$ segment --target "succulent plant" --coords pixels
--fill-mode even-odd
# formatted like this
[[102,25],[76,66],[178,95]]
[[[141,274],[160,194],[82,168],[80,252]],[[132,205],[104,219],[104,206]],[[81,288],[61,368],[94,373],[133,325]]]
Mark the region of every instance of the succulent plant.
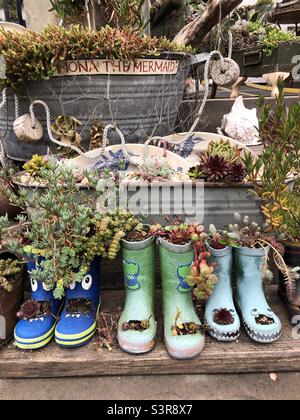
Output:
[[0,261],[0,288],[1,288],[7,292],[12,292],[14,288],[14,283],[15,277],[21,274],[22,272],[19,261],[15,259],[16,260],[10,258],[3,260],[2,258]]
[[47,157],[44,156],[34,155],[31,160],[24,164],[23,168],[30,176],[34,178],[38,178],[41,176],[41,172],[50,168],[49,162]]
[[230,167],[229,174],[229,179],[231,183],[240,183],[244,181],[246,176],[246,168],[244,164],[240,162],[235,162],[237,163],[233,163]]
[[28,300],[24,302],[16,316],[20,319],[27,320],[28,320],[36,318],[43,315],[50,315],[51,311],[51,306],[50,302],[42,302],[34,300]]
[[214,225],[210,225],[209,230],[208,241],[211,247],[215,249],[224,249],[225,247],[230,246],[234,248],[236,248],[240,246],[238,242],[235,234],[227,232],[228,231],[218,231]]
[[151,156],[142,163],[139,167],[139,171],[134,173],[134,176],[142,179],[150,181],[156,179],[156,180],[161,179],[169,179],[173,176],[175,172],[170,166],[166,158],[163,157]]
[[201,156],[201,166],[204,176],[205,180],[208,182],[224,182],[229,179],[230,171],[230,166],[229,162],[222,157],[218,156],[211,156],[207,153]]
[[227,161],[233,164],[239,162],[241,154],[241,150],[236,146],[231,145],[230,141],[228,140],[222,140],[218,141],[211,141],[208,146],[207,150],[207,154],[211,157],[216,157],[216,156],[224,158]]
[[221,325],[230,325],[234,323],[234,319],[232,313],[228,310],[224,308],[217,310],[214,312],[214,316],[213,319],[216,324]]

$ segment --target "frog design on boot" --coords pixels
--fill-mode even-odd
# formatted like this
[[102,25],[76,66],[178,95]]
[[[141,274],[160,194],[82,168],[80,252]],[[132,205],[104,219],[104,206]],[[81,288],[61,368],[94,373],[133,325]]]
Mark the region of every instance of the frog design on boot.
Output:
[[213,262],[216,263],[215,273],[218,277],[218,281],[207,303],[205,313],[205,320],[209,327],[209,332],[212,337],[219,341],[223,341],[227,342],[237,340],[240,335],[240,320],[235,307],[233,298],[232,279],[233,255],[233,249],[229,246],[223,249],[215,249],[209,246],[209,252],[211,253]]
[[96,324],[100,306],[100,258],[95,258],[90,267],[88,274],[83,278],[81,282],[74,283],[66,292],[66,303],[55,331],[55,340],[58,346],[65,348],[72,348],[81,347],[87,344],[93,337],[96,331]]
[[[14,335],[17,347],[23,350],[38,350],[48,345],[54,337],[55,328],[57,321],[63,302],[54,298],[53,291],[49,289],[47,285],[41,281],[39,282],[31,278],[30,281],[32,291],[31,294],[31,300],[37,304],[42,306],[47,307],[47,313],[41,313],[30,319],[20,319],[16,326]],[[37,268],[37,265],[35,261],[28,261],[27,266],[29,273]],[[43,259],[40,257],[39,262]]]
[[[168,353],[173,357],[177,359],[189,359],[197,357],[202,351],[205,345],[205,339],[203,333],[199,330],[201,326],[200,320],[196,313],[193,303],[192,296],[192,287],[183,287],[182,279],[190,274],[194,256],[194,252],[192,244],[182,245],[174,245],[160,237],[160,248],[161,270],[163,289],[163,306],[165,343]],[[189,325],[193,324],[196,327],[194,332],[184,335],[174,335],[174,327],[176,327],[177,318],[179,314],[182,325]]]
[[[146,353],[152,350],[155,344],[157,325],[155,318],[155,239],[151,237],[140,242],[130,242],[123,240],[122,247],[124,275],[126,295],[125,307],[118,324],[118,339],[121,349],[129,353],[136,354],[141,354]],[[147,323],[147,328],[136,330],[123,327],[131,323],[137,324],[142,323]]]
[[274,342],[280,338],[282,328],[280,320],[270,307],[266,299],[263,288],[263,273],[265,265],[266,257],[269,252],[269,248],[250,248],[242,247],[235,250],[235,262],[237,273],[237,285],[236,300],[238,308],[242,316],[244,325],[250,338],[259,343],[266,344]]

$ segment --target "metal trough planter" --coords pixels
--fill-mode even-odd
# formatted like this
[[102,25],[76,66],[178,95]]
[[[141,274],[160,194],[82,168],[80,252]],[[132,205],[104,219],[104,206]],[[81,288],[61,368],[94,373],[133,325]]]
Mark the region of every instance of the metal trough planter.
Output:
[[[106,123],[116,123],[125,136],[128,143],[137,143],[144,142],[147,137],[154,135],[164,136],[170,133],[175,127],[179,105],[182,100],[186,78],[190,67],[190,55],[182,53],[165,53],[157,57],[148,57],[137,61],[135,73],[131,71],[126,72],[126,62],[122,61],[113,62],[105,73],[102,66],[112,63],[104,60],[98,60],[99,71],[98,75],[88,66],[94,61],[83,61],[69,62],[67,71],[48,80],[43,80],[27,83],[23,91],[19,92],[20,108],[20,115],[28,113],[31,100],[42,100],[49,106],[53,122],[59,115],[74,116],[82,122],[82,135],[84,142],[88,147],[89,129],[95,119],[99,119]],[[35,107],[36,116],[44,127],[44,135],[41,141],[33,143],[25,143],[18,140],[13,131],[13,125],[15,117],[15,107],[13,95],[9,95],[8,102],[8,110],[4,109],[0,112],[0,133],[6,133],[4,143],[6,154],[13,160],[25,161],[30,160],[33,154],[46,155],[48,147],[55,153],[55,146],[49,139],[46,128],[46,117],[44,109],[40,106]],[[69,75],[74,69],[74,75]],[[133,67],[135,62],[131,62]]]

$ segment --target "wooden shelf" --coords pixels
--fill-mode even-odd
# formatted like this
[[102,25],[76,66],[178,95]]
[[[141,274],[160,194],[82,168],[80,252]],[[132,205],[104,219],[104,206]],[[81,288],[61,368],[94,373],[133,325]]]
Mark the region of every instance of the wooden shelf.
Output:
[[[267,294],[271,305],[278,314],[283,323],[283,334],[281,339],[276,343],[268,345],[258,345],[253,342],[243,333],[238,342],[234,343],[219,343],[207,337],[206,347],[201,356],[193,360],[181,361],[175,360],[169,357],[162,342],[162,327],[158,333],[158,342],[154,351],[146,355],[136,356],[129,355],[119,350],[110,352],[103,350],[97,350],[96,341],[81,349],[73,350],[58,349],[53,342],[48,348],[35,352],[24,352],[16,349],[13,344],[0,350],[0,378],[42,378],[63,377],[145,375],[180,374],[196,374],[276,372],[300,371],[300,335],[298,340],[292,340],[292,327],[289,323],[286,313],[276,294],[276,287],[268,288]],[[123,292],[117,291],[105,291],[103,295],[103,310],[118,310],[123,303]],[[161,318],[158,324],[162,325]]]

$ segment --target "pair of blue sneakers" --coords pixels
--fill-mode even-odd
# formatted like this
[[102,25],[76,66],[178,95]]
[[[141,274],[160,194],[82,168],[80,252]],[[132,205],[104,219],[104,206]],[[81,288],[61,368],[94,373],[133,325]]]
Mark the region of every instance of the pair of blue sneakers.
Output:
[[[96,332],[97,318],[100,306],[100,261],[97,257],[91,265],[89,273],[84,277],[82,281],[75,284],[67,290],[65,301],[61,301],[54,298],[53,293],[44,283],[31,279],[31,286],[32,290],[31,299],[40,302],[47,303],[51,307],[50,314],[41,315],[34,319],[24,320],[23,319],[18,322],[15,329],[15,339],[17,347],[23,350],[37,350],[42,348],[49,344],[54,336],[57,345],[63,348],[76,348],[86,345],[92,338]],[[36,268],[36,264],[32,261],[28,263],[28,270],[31,271]]]

